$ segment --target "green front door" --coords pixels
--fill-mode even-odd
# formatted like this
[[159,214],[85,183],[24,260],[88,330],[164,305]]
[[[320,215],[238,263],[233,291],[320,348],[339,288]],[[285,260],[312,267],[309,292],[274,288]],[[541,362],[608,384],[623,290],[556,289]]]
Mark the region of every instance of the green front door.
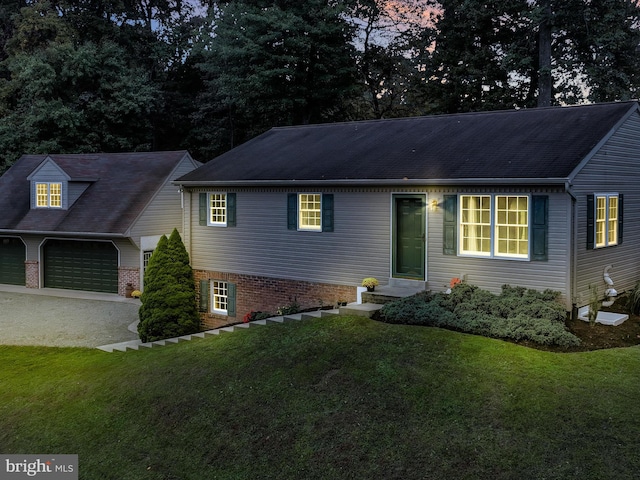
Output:
[[395,196],[394,201],[394,232],[393,277],[420,280],[425,280],[425,252],[426,248],[425,221],[426,210],[424,196]]
[[44,287],[112,293],[118,293],[118,253],[114,245],[110,242],[87,241],[48,240],[43,249],[44,273]]

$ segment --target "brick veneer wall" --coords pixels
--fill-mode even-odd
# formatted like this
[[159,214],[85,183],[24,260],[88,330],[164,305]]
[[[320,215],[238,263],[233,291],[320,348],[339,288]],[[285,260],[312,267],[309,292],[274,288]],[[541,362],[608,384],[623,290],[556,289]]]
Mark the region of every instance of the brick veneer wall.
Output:
[[124,297],[126,287],[128,283],[131,283],[134,290],[139,290],[139,283],[140,273],[139,268],[131,267],[118,267],[118,294]]
[[26,260],[25,264],[26,288],[39,288],[40,281],[39,280],[39,262],[34,260]]
[[200,280],[212,280],[227,281],[236,285],[236,317],[231,317],[210,313],[200,314],[204,328],[216,328],[233,323],[241,322],[245,314],[255,310],[277,314],[278,308],[295,302],[299,304],[301,309],[316,308],[323,306],[335,306],[339,300],[351,302],[356,300],[357,290],[355,286],[338,285],[246,275],[207,271],[194,270],[196,282],[196,289],[199,303]]

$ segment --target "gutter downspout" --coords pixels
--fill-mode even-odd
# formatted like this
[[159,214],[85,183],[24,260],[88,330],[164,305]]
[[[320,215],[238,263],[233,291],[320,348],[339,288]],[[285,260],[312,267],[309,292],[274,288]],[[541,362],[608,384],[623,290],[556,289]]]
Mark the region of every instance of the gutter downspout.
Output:
[[570,298],[567,299],[567,303],[571,308],[571,318],[574,319],[578,317],[577,308],[578,310],[577,299],[577,248],[578,236],[577,227],[578,223],[577,212],[577,197],[573,194],[569,181],[565,185],[565,190],[571,200],[571,209],[569,222],[570,234],[568,237],[572,240],[569,243],[569,259],[570,263],[568,277]]

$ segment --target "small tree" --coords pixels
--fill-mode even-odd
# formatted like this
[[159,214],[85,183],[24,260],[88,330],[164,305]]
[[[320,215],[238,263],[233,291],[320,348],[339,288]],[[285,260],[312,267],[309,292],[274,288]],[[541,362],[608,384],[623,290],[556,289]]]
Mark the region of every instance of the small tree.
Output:
[[188,254],[178,232],[175,228],[170,237],[162,236],[148,264],[144,279],[144,291],[141,297],[142,304],[139,311],[139,319],[138,332],[142,341],[146,342],[185,335],[198,332],[200,328],[200,319],[197,309],[194,277],[189,262]]

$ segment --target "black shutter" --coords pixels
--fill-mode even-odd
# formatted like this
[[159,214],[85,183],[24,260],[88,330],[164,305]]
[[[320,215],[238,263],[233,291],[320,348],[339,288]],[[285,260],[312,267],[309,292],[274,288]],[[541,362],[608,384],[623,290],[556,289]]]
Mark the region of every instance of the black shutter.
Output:
[[444,217],[443,232],[443,254],[448,255],[457,255],[457,196],[458,195],[444,195],[443,198]]
[[289,230],[297,230],[297,219],[298,199],[298,195],[295,193],[290,193],[288,196],[287,226]]
[[322,232],[334,232],[334,194],[322,194]]
[[200,297],[199,308],[200,312],[209,312],[209,280],[200,280]]
[[536,261],[548,261],[548,255],[548,196],[532,196],[532,211],[531,234],[531,260]]
[[236,285],[232,283],[227,283],[227,315],[230,317],[236,317]]
[[227,222],[227,227],[236,227],[236,193],[227,193],[226,198]]
[[619,194],[618,197],[618,245],[622,244],[623,242],[623,203],[624,205],[623,198],[623,194]]
[[595,197],[592,193],[587,196],[587,240],[586,238],[587,245],[587,249],[594,249],[595,245]]
[[199,225],[203,226],[207,226],[207,213],[208,209],[207,200],[207,193],[199,193]]

